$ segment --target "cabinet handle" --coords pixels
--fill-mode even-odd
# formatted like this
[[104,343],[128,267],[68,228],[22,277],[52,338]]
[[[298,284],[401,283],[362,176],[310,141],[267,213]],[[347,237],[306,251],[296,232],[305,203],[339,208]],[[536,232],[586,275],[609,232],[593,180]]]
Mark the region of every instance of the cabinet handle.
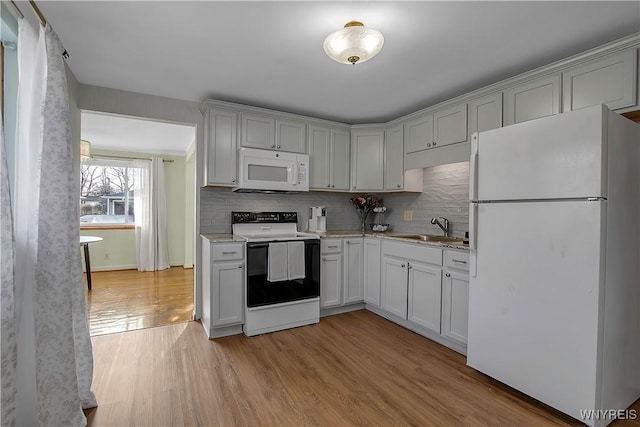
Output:
[[335,188],[335,185],[332,185],[331,188]]
[[281,145],[277,145],[277,148],[280,149],[281,147]]
[[275,144],[273,144],[272,143],[271,148],[275,148]]
[[397,184],[397,188],[401,188],[401,184]]
[[330,188],[332,186],[328,184],[327,183],[327,188]]
[[237,252],[235,251],[223,251],[222,254],[225,255],[237,254]]
[[323,256],[322,261],[327,261],[327,258],[324,258]]
[[404,268],[405,266],[405,264],[401,264],[401,267]]
[[331,245],[333,246],[328,246],[328,248],[338,248],[338,246],[336,245]]
[[453,262],[458,263],[467,264],[467,261],[462,260],[452,259]]
[[432,144],[431,143],[427,143],[427,147],[430,148]]
[[238,268],[240,269],[244,268],[243,267],[242,263],[241,266],[240,264]]
[[236,179],[232,179],[232,181],[230,182],[235,183],[236,181]]
[[436,146],[436,142],[435,141],[431,144],[435,147]]
[[446,273],[445,276],[447,277],[451,277],[450,274],[451,273]]
[[412,269],[413,268],[411,264],[409,262],[408,264],[408,269]]

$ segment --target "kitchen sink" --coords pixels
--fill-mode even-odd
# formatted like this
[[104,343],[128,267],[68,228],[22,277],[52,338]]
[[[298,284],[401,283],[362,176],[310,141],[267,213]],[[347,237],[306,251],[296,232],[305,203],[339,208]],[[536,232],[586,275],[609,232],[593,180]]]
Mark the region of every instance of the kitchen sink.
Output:
[[394,233],[388,235],[391,237],[396,237],[415,240],[445,243],[449,243],[458,242],[462,243],[463,239],[459,237],[453,237],[432,235],[422,234],[410,234]]

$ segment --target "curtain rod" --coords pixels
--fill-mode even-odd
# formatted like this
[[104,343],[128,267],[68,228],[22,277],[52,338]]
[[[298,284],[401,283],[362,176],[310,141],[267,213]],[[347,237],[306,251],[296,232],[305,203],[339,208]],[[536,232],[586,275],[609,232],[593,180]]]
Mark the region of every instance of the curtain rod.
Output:
[[47,21],[46,19],[36,4],[34,0],[29,0],[29,3],[32,9],[38,18],[42,25],[46,26],[47,25]]
[[[92,155],[91,158],[110,158],[117,159],[138,160],[146,160],[150,161],[153,159],[149,158],[142,158],[126,156],[109,155],[105,155],[95,154],[97,155]],[[164,159],[163,158],[163,162],[168,163],[172,163],[175,161],[170,159],[169,160],[165,159]]]
[[[29,0],[29,4],[31,7],[34,13],[37,17],[41,24],[46,27],[47,25],[47,20],[37,5],[34,0]],[[64,59],[68,59],[70,55],[64,46],[63,47],[63,51],[62,55]],[[19,12],[19,10],[13,0],[11,2],[14,6]]]

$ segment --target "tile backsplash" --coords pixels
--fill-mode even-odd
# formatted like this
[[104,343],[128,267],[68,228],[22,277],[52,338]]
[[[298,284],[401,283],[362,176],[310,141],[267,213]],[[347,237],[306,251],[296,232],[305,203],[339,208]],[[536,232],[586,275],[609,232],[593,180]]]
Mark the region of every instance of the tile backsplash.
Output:
[[[385,215],[385,222],[390,224],[393,231],[414,233],[443,234],[436,225],[429,224],[433,216],[449,218],[453,235],[462,236],[468,229],[468,162],[424,168],[424,193],[379,194],[385,204],[389,209]],[[200,232],[204,234],[211,233],[231,233],[231,211],[298,211],[298,231],[307,231],[309,207],[316,206],[327,206],[327,230],[359,230],[359,217],[354,207],[348,200],[354,194],[344,193],[312,192],[292,195],[233,193],[228,188],[200,188],[201,201]],[[404,211],[413,211],[413,221],[404,221]],[[373,213],[368,217],[370,223],[377,219]]]

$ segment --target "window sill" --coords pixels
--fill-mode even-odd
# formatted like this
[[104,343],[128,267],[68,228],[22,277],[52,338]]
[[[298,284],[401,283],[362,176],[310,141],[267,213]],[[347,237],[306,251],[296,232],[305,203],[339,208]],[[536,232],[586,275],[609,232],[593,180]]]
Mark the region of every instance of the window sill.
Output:
[[90,225],[86,224],[80,226],[80,230],[108,230],[131,229],[135,229],[135,224],[92,224]]

